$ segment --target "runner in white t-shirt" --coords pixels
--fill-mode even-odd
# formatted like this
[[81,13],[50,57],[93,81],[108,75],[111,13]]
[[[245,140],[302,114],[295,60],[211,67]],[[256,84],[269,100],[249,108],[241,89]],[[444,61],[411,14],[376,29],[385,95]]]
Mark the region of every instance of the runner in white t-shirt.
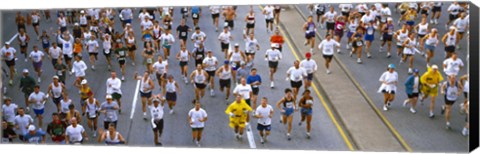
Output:
[[331,73],[329,67],[330,69],[330,64],[333,57],[335,48],[339,49],[340,48],[340,44],[336,41],[332,39],[330,34],[327,34],[326,39],[325,39],[319,44],[318,49],[322,51],[323,56],[326,62],[325,61],[325,65],[327,69],[327,74],[329,74]]
[[217,71],[218,62],[217,58],[214,56],[211,50],[208,50],[207,53],[207,57],[204,58],[202,64],[203,62],[203,67],[206,72],[207,72],[208,76],[208,77],[207,81],[209,82],[210,94],[212,96],[214,96],[214,86],[215,88],[214,80],[216,69]]
[[293,90],[293,96],[295,100],[296,98],[296,97],[301,86],[302,86],[302,82],[307,75],[307,71],[306,73],[305,69],[301,68],[299,64],[300,63],[297,59],[295,62],[294,60],[294,66],[288,69],[287,72],[287,79],[285,80],[289,81],[290,79],[290,83]]
[[37,117],[39,122],[38,126],[41,127],[42,127],[43,123],[43,115],[45,107],[45,103],[47,99],[48,96],[44,93],[40,91],[40,87],[39,85],[35,85],[34,90],[34,92],[30,94],[29,98],[28,96],[28,101],[34,106],[32,107],[36,116]]
[[66,134],[65,132],[66,138],[65,137],[66,144],[79,144],[83,143],[84,139],[86,141],[88,141],[88,137],[85,130],[83,126],[77,123],[77,120],[74,116],[71,120],[70,118],[71,125],[66,128]]
[[228,54],[228,50],[230,45],[230,41],[234,39],[233,38],[230,31],[229,32],[229,28],[228,26],[224,26],[224,30],[223,32],[219,34],[218,39],[219,40],[221,45],[221,49],[224,54],[224,57],[227,58]]
[[457,49],[460,49],[460,44],[458,43],[463,37],[466,31],[467,32],[469,28],[469,20],[466,16],[466,13],[461,13],[457,19],[453,22],[453,27],[454,25],[457,29],[458,40],[457,38],[456,42]]
[[273,108],[272,106],[268,104],[268,99],[265,97],[263,97],[261,101],[261,105],[259,105],[254,113],[256,118],[258,119],[257,122],[257,129],[261,137],[260,140],[263,145],[267,140],[267,136],[270,134],[271,128],[271,123],[274,112]]
[[[241,95],[242,97],[249,106],[251,106],[251,99],[250,99],[253,94],[253,91],[250,85],[248,83],[247,85],[246,79],[242,77],[240,80],[240,83],[242,84],[238,84],[233,91],[233,93],[236,97],[236,95]],[[247,121],[248,123],[248,119],[247,117]]]
[[269,87],[274,88],[274,74],[276,73],[279,61],[280,60],[282,59],[282,55],[280,51],[277,48],[276,50],[277,46],[276,44],[271,44],[271,49],[268,49],[265,53],[265,61],[268,61],[268,65],[270,69],[270,74],[269,72],[271,84],[271,86]]
[[309,89],[310,86],[313,79],[313,75],[317,70],[317,62],[316,64],[315,60],[311,59],[312,54],[309,52],[308,51],[305,55],[306,59],[302,60],[300,63],[300,67],[306,70],[307,74],[307,78],[308,79],[304,80],[305,84],[305,89]]
[[457,76],[459,72],[464,66],[464,65],[463,61],[459,58],[458,57],[456,53],[452,53],[452,56],[444,61],[443,63],[443,67],[444,71],[447,76]]
[[205,121],[207,121],[207,114],[205,110],[201,108],[201,106],[200,102],[197,101],[195,104],[195,107],[188,112],[188,117],[190,126],[192,129],[192,135],[193,139],[192,140],[197,144],[195,145],[200,146],[200,142],[203,130],[205,126]]
[[274,6],[270,5],[268,5],[263,8],[263,14],[265,15],[266,25],[267,32],[272,32],[273,30],[274,11],[275,10]]
[[39,51],[37,46],[35,44],[33,47],[33,51],[30,52],[29,57],[32,61],[32,63],[38,78],[38,83],[42,82],[41,81],[42,69],[42,63],[44,55],[45,54],[41,51]]

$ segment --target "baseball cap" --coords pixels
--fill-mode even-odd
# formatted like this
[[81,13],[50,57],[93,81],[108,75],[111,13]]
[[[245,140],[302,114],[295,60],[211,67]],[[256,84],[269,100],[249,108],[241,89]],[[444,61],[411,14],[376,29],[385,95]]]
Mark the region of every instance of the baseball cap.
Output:
[[110,95],[106,95],[106,99],[112,99],[112,96]]
[[53,79],[59,79],[59,78],[56,74],[55,76],[54,74]]
[[28,69],[23,69],[23,73],[29,73]]
[[226,60],[225,59],[224,64],[229,64],[229,62],[230,61]]
[[271,47],[276,47],[276,45],[277,44],[273,43],[272,42]]
[[10,42],[5,42],[5,45],[10,45]]
[[161,101],[157,98],[155,98],[151,101],[154,102],[159,102]]
[[242,62],[241,60],[240,65],[245,65],[246,64],[243,60]]
[[87,84],[87,80],[85,79],[84,78],[81,82],[81,84]]
[[79,26],[79,23],[74,23],[75,26]]
[[308,52],[304,55],[308,58],[312,57],[311,56],[311,53],[309,52]]
[[234,46],[236,47],[239,47],[239,44],[237,43],[236,42]]
[[36,129],[34,125],[29,125],[28,130],[29,131],[35,131],[35,129]]
[[438,66],[436,65],[432,65],[432,67],[430,68],[434,69],[438,69]]
[[419,73],[419,70],[415,68],[413,71],[415,73]]
[[84,13],[84,10],[81,10],[80,13]]
[[389,64],[388,67],[389,68],[395,69],[395,65],[393,64]]
[[452,30],[456,30],[456,27],[452,26],[451,25],[449,29]]

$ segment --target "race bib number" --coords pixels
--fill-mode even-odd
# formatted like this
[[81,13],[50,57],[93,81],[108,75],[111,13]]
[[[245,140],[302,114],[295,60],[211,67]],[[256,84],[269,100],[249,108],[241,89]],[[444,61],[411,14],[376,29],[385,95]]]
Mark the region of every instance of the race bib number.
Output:
[[386,22],[386,20],[387,19],[383,18],[382,17],[381,22]]
[[173,86],[168,86],[167,89],[167,91],[171,92],[175,91],[174,90]]
[[301,78],[301,76],[299,75],[294,75],[294,79],[296,80],[300,80]]
[[187,35],[186,32],[181,32],[181,36],[184,37]]
[[326,52],[330,53],[331,51],[332,53],[332,49],[328,48],[326,48],[325,51]]
[[154,61],[150,58],[148,58],[147,60],[147,64],[148,62],[149,64],[153,62]]
[[198,14],[193,14],[192,16],[193,18],[197,18],[198,16]]
[[289,102],[287,104],[286,102],[286,107],[289,108],[293,108],[293,103]]
[[89,117],[92,118],[96,118],[96,113],[94,112],[89,112]]
[[427,33],[427,29],[422,29],[420,32],[424,34]]
[[196,56],[198,60],[199,59],[202,59],[203,57],[204,56],[200,54]]
[[111,53],[110,52],[110,49],[106,49],[105,52],[107,54]]
[[371,35],[373,34],[373,29],[368,29],[367,32],[370,36]]
[[362,46],[363,44],[363,42],[362,41],[358,41],[356,42],[357,46]]
[[112,112],[107,112],[106,118],[107,116],[107,121],[112,121],[114,117],[114,113]]
[[49,43],[47,39],[43,39],[43,43],[46,44],[48,44]]
[[393,33],[393,32],[390,28],[388,31],[389,36],[390,35],[394,34]]
[[204,77],[202,76],[197,76],[196,79],[199,83],[203,83],[204,81]]
[[183,56],[181,57],[181,61],[187,61],[188,60],[187,57]]
[[313,104],[313,100],[306,100],[306,104]]

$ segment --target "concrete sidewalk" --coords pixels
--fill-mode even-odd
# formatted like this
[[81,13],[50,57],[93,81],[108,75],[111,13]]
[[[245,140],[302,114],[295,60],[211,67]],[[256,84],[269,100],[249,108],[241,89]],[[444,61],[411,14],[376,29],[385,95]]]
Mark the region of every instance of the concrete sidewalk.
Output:
[[[321,52],[316,49],[319,43],[318,36],[315,43],[314,55],[311,57],[317,62],[318,70],[314,75],[316,79],[320,84],[320,87],[327,97],[328,102],[332,105],[332,107],[337,113],[345,128],[348,132],[351,138],[359,150],[364,151],[406,151],[394,135],[372,108],[363,96],[357,89],[355,85],[335,60],[330,65],[331,74],[326,74],[325,61],[322,56]],[[306,52],[310,51],[310,46],[304,46],[305,34],[301,28],[306,21],[296,9],[286,9],[280,16],[281,27],[286,33],[284,37],[290,41],[292,46],[302,59]],[[342,54],[348,54],[344,50]],[[377,80],[376,76],[373,80]]]

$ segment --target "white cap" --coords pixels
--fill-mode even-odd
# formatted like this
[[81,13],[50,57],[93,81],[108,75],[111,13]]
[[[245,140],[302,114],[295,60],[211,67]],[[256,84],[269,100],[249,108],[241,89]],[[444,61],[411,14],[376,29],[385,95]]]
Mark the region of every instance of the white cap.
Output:
[[112,99],[112,96],[108,94],[107,96],[106,94],[106,99]]
[[83,10],[81,10],[80,13],[85,13],[85,11]]
[[29,125],[28,130],[29,131],[35,131],[35,129],[36,129],[34,125]]
[[456,27],[454,26],[450,26],[450,28],[448,29],[452,30],[456,30]]
[[23,73],[29,73],[28,69],[23,69]]
[[387,21],[393,21],[393,20],[390,16],[389,18],[388,16]]
[[272,43],[271,46],[272,47],[276,47],[276,43]]
[[74,23],[74,26],[79,26],[79,23],[75,22],[77,23]]
[[240,45],[237,43],[236,42],[234,46],[238,47]]
[[84,78],[81,82],[81,84],[87,84],[87,80],[85,79]]
[[55,76],[54,74],[53,79],[59,79],[59,78],[56,74]]
[[128,23],[127,22],[126,26],[130,26],[132,24]]
[[10,42],[5,42],[5,45],[10,45]]
[[432,65],[432,67],[430,68],[434,69],[438,69],[438,66],[436,65]]

